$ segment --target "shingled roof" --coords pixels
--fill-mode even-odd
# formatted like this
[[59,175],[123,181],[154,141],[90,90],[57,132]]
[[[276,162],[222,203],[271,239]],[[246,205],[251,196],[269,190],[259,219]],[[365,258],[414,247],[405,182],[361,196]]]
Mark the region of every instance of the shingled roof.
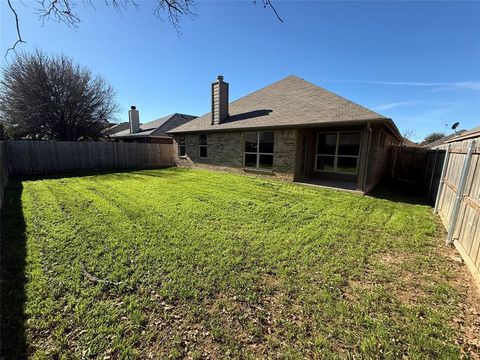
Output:
[[144,124],[140,124],[140,131],[131,135],[129,128],[127,128],[109,135],[112,138],[139,137],[146,137],[151,136],[160,137],[164,136],[170,130],[191,120],[196,116],[184,114],[176,113],[152,121]]
[[170,131],[169,133],[200,132],[244,130],[258,128],[272,128],[303,127],[319,125],[339,125],[372,122],[386,122],[390,124],[393,131],[399,136],[398,130],[390,119],[331,92],[295,76],[292,75],[230,103],[229,108],[229,116],[223,123],[216,125],[211,125],[211,112],[188,122]]

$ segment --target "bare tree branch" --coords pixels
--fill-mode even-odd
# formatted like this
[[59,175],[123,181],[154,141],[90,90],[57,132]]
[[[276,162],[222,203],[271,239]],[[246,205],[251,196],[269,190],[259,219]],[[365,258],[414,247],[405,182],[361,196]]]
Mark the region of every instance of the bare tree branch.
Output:
[[[47,20],[52,20],[61,23],[65,23],[67,26],[76,28],[80,21],[75,9],[78,0],[34,0],[38,7],[34,10],[44,25]],[[180,29],[181,19],[186,16],[192,18],[197,14],[194,12],[196,0],[154,0],[154,7],[153,12],[156,17],[162,19],[164,15],[177,31],[177,34],[181,34]],[[136,0],[103,0],[107,6],[112,6],[116,11],[120,13],[131,5],[138,9],[139,6]],[[11,49],[15,52],[16,46],[21,43],[25,43],[21,36],[18,15],[10,0],[7,0],[10,9],[15,17],[17,33],[17,40],[12,47],[7,50],[6,56]],[[264,8],[270,8],[281,23],[283,21],[273,4],[272,0],[262,0]],[[82,3],[95,9],[95,1],[91,0],[82,0]],[[255,5],[257,0],[252,0]]]
[[44,25],[45,21],[52,19],[57,22],[64,23],[68,26],[72,27],[76,27],[80,20],[78,16],[73,12],[73,7],[77,4],[72,0],[37,0],[38,4],[40,7],[36,9],[36,12],[39,16],[42,22],[42,25]]
[[11,50],[12,51],[16,53],[16,46],[21,43],[26,43],[22,38],[20,30],[18,14],[14,8],[11,3],[11,0],[7,0],[8,5],[13,14],[14,14],[16,25],[17,39],[13,46],[6,50],[5,58]]
[[273,5],[271,0],[263,0],[264,6],[264,8],[269,7],[271,8],[277,18],[280,22],[283,22],[283,20],[279,15],[276,9]]

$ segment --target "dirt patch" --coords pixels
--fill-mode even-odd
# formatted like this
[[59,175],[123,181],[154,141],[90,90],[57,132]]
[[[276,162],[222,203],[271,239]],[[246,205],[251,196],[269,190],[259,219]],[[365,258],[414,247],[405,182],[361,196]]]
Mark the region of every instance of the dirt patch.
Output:
[[[414,271],[415,266],[410,266],[409,262],[419,261],[412,255],[396,252],[379,254],[377,260],[386,266],[395,268],[396,280],[387,286],[396,299],[404,304],[416,304],[422,301],[427,295],[425,290],[430,284],[439,283],[447,283],[455,289],[459,296],[459,301],[455,305],[454,315],[450,318],[450,326],[454,329],[455,337],[455,343],[460,347],[463,354],[472,359],[480,359],[480,292],[467,268],[455,248],[443,245],[443,235],[438,240],[438,245],[433,248],[425,260],[435,262],[431,267],[420,271]],[[359,288],[372,288],[375,284],[363,281],[355,281],[350,283],[346,291],[346,297],[355,300],[352,289]],[[438,262],[439,258],[443,260]]]
[[476,285],[467,267],[463,262],[459,261],[459,254],[454,247],[443,247],[444,256],[446,256],[449,263],[453,268],[455,275],[450,281],[460,295],[460,300],[457,305],[458,311],[455,317],[451,318],[452,327],[457,330],[455,342],[459,345],[465,354],[476,360],[480,359],[480,291]]

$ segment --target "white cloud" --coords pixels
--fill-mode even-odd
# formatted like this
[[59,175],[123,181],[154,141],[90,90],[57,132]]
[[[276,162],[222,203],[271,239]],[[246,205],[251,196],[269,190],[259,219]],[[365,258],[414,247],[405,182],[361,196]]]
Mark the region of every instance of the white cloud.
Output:
[[412,105],[421,103],[423,102],[418,100],[414,100],[412,101],[406,101],[392,102],[380,104],[376,106],[372,106],[374,110],[379,111],[387,110],[399,107],[404,106]]
[[327,81],[349,83],[372,84],[382,85],[399,86],[425,87],[436,88],[446,87],[449,88],[456,88],[472,90],[480,90],[480,81],[473,81],[451,82],[421,82],[399,81],[386,81],[364,80],[325,80]]

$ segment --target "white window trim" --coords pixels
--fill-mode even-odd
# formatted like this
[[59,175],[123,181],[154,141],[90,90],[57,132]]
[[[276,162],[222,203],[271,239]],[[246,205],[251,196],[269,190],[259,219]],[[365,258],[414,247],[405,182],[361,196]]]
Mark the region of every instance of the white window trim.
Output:
[[[361,131],[323,131],[317,133],[317,138],[315,152],[315,171],[329,173],[343,174],[350,175],[358,175],[359,165],[359,160],[361,151],[362,137],[363,136]],[[344,133],[360,133],[360,143],[359,148],[358,155],[339,155],[338,150],[340,134]],[[336,134],[335,154],[321,154],[317,153],[318,149],[319,138],[320,134]],[[357,160],[356,168],[355,173],[351,173],[347,172],[337,171],[338,159],[339,157],[356,158]],[[319,156],[330,157],[334,157],[334,166],[333,170],[319,170],[317,164]]]
[[[208,134],[200,134],[198,136],[199,145],[198,146],[198,152],[199,158],[205,159],[208,158]],[[207,144],[201,145],[200,142],[200,137],[203,135],[207,136],[206,137],[206,140]],[[207,152],[207,156],[201,156],[201,148],[204,147],[205,147]]]
[[[273,161],[274,153],[268,153],[260,152],[260,134],[263,133],[272,132],[274,135],[274,140],[275,138],[275,132],[273,131],[257,131],[257,151],[255,152],[248,152],[244,150],[243,162],[243,166],[246,168],[250,169],[269,170],[273,169]],[[272,167],[266,168],[260,168],[260,155],[271,155],[272,157]],[[256,155],[256,166],[254,167],[246,166],[245,163],[245,154],[249,154]],[[246,140],[244,136],[244,138],[243,145],[245,149],[245,142]]]

